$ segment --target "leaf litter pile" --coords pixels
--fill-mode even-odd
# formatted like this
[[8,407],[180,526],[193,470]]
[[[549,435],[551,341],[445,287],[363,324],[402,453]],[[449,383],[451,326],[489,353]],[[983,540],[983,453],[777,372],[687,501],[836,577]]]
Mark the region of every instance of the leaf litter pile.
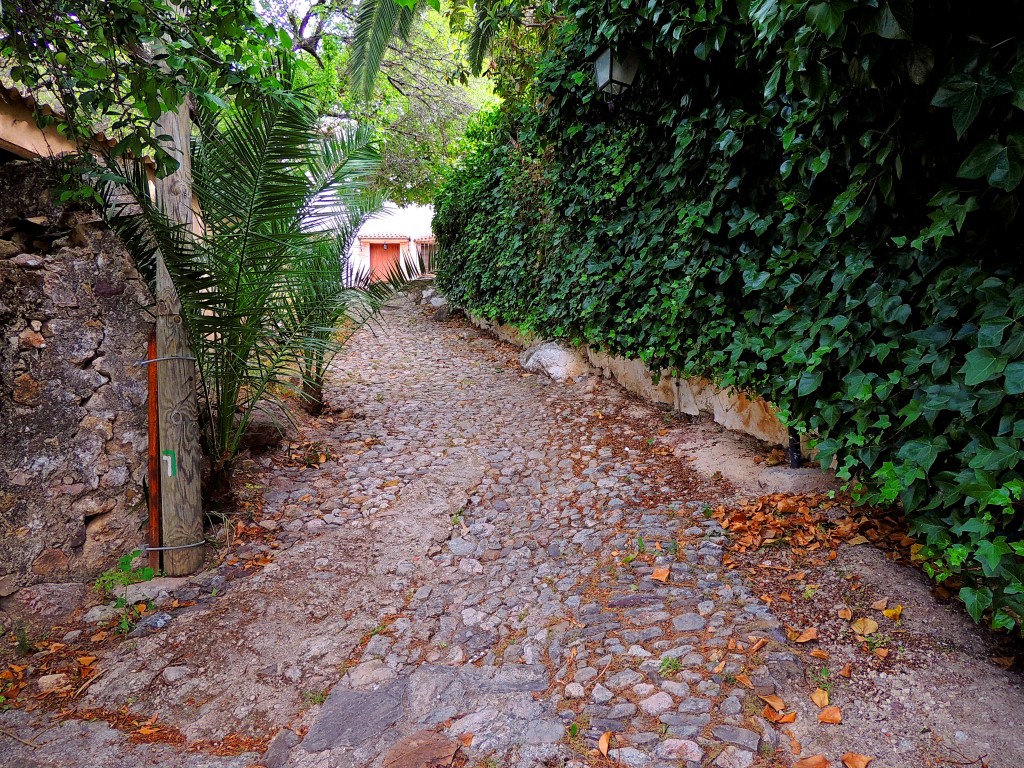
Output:
[[[888,597],[870,602],[856,573],[843,578],[829,573],[828,566],[838,559],[841,544],[856,546],[870,543],[888,552],[890,558],[910,562],[920,549],[899,517],[876,510],[855,510],[847,499],[816,493],[812,494],[775,494],[716,508],[711,514],[731,536],[730,551],[723,560],[728,568],[748,567],[762,594],[760,599],[771,606],[786,624],[787,637],[809,664],[808,694],[818,726],[825,728],[843,723],[843,709],[831,700],[833,687],[849,682],[860,672],[892,662],[890,658],[894,636],[901,638],[902,605],[889,605]],[[762,716],[782,729],[795,756],[801,755],[802,746],[787,725],[797,721],[798,710],[775,694],[761,697],[764,705]],[[866,768],[875,758],[851,749],[839,758],[844,768]],[[812,754],[796,760],[794,768],[824,768],[833,765],[823,754]],[[816,594],[828,590],[830,599],[814,601]],[[831,653],[818,645],[822,639],[830,640]],[[833,599],[844,606],[838,612],[830,609]],[[842,693],[850,695],[853,691],[846,685]],[[832,659],[834,653],[845,658]]]

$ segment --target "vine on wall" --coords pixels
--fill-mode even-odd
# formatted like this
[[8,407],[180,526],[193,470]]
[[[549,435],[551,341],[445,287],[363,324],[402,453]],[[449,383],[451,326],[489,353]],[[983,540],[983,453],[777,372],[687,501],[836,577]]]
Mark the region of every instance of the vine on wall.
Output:
[[[818,436],[822,462],[837,460],[841,476],[864,483],[866,502],[901,502],[911,517],[929,573],[958,587],[971,616],[1008,629],[1024,621],[1024,482],[1024,302],[1020,181],[1024,175],[1024,37],[1024,9],[983,1],[966,14],[951,0],[615,0],[566,0],[567,23],[556,46],[539,62],[532,89],[523,100],[481,117],[470,133],[466,158],[437,198],[438,282],[454,301],[488,317],[578,341],[760,394],[777,405],[784,420]],[[637,85],[613,114],[592,85],[589,60],[602,46],[640,52],[645,60]]]

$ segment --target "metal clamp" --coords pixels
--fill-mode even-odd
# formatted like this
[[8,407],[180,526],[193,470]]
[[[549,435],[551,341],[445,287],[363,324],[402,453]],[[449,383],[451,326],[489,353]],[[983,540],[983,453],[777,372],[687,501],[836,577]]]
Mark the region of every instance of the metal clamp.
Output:
[[149,359],[146,359],[138,361],[134,364],[137,366],[143,366],[151,363],[168,360],[188,360],[195,361],[197,358],[190,356],[166,356]]

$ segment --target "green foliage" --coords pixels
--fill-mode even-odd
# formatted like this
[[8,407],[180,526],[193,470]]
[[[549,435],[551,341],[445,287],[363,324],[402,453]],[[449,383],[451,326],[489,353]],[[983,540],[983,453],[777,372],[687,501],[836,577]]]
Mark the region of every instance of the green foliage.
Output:
[[150,196],[146,171],[137,164],[114,165],[130,191],[131,206],[118,197],[124,188],[109,184],[105,190],[112,225],[147,278],[153,280],[156,250],[161,251],[178,294],[200,377],[200,420],[217,484],[222,481],[256,412],[283,390],[318,402],[325,370],[346,339],[406,282],[401,276],[366,287],[346,286],[342,279],[348,248],[361,221],[379,204],[379,198],[365,195],[365,184],[376,168],[377,156],[369,131],[353,126],[326,137],[320,130],[318,115],[299,94],[284,92],[251,104],[245,111],[197,113],[198,138],[193,147],[193,189],[201,214],[199,232],[188,231],[170,220]]
[[117,590],[131,584],[152,580],[155,575],[154,569],[148,566],[133,567],[133,562],[142,555],[141,550],[136,550],[121,557],[116,566],[101,573],[94,585],[94,589],[107,596],[113,595]]
[[[1024,539],[1021,510],[1024,445],[1024,290],[1021,285],[1021,178],[1024,165],[1024,42],[1011,34],[1024,23],[1021,8],[986,3],[966,15],[949,0],[846,2],[569,0],[562,11],[571,19],[554,50],[541,61],[527,97],[479,118],[469,133],[466,158],[437,198],[438,282],[453,301],[475,312],[547,335],[587,343],[687,375],[703,375],[772,400],[785,422],[815,436],[823,465],[832,461],[868,502],[900,502],[911,516],[928,570],[937,579],[958,586],[972,616],[1009,628],[1024,619]],[[612,114],[592,84],[589,60],[604,45],[637,51],[645,61],[636,85]]]
[[9,66],[14,82],[39,97],[38,121],[51,124],[56,120],[43,106],[58,103],[67,119],[60,129],[85,139],[101,129],[116,142],[113,153],[153,156],[162,170],[172,170],[176,164],[151,128],[160,114],[176,109],[189,93],[197,104],[210,109],[226,108],[225,93],[241,97],[280,85],[265,75],[270,64],[290,51],[292,41],[256,16],[249,2],[188,3],[187,18],[179,15],[172,0],[110,0],[88,3],[65,0],[6,0],[0,4],[0,56]]

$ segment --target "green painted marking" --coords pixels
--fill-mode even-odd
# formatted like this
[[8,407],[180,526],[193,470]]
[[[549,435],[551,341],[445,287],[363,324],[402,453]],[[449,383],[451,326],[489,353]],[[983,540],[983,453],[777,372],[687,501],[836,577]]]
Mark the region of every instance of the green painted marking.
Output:
[[173,450],[169,449],[162,451],[162,460],[165,464],[166,470],[167,477],[175,477],[177,474],[177,466],[176,455]]

